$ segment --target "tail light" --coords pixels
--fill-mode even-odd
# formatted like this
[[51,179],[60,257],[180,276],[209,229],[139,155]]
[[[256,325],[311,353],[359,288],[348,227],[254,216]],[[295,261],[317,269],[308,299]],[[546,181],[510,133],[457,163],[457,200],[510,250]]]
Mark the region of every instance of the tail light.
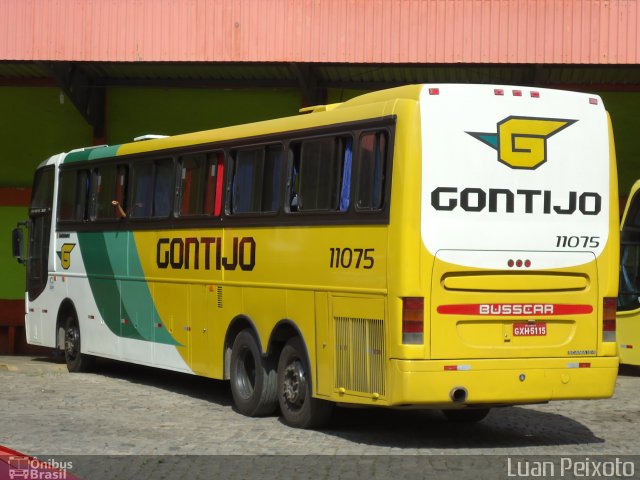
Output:
[[402,326],[402,344],[424,344],[424,297],[407,297],[403,299]]
[[602,338],[603,342],[615,342],[616,338],[616,315],[617,299],[615,298],[609,297],[603,299],[603,336]]

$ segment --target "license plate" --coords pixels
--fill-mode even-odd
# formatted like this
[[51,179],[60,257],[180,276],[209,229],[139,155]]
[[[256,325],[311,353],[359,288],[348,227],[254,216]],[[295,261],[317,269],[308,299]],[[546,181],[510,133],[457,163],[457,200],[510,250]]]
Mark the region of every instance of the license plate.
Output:
[[545,322],[538,322],[534,323],[513,323],[513,336],[546,336],[547,332],[547,326]]

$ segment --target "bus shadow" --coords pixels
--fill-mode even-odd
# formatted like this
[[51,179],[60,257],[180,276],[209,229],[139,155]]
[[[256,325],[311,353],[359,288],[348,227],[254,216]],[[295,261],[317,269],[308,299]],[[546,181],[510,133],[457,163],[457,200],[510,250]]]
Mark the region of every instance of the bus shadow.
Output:
[[227,381],[216,380],[195,375],[128,363],[110,359],[98,358],[93,373],[107,377],[128,381],[133,383],[152,387],[202,400],[209,401],[225,407],[233,407],[230,389]]
[[[483,422],[472,424],[449,423],[438,410],[398,410],[379,408],[358,408],[336,407],[330,425],[322,430],[323,434],[366,445],[404,449],[465,449],[506,448],[573,445],[602,444],[604,440],[595,436],[591,430],[582,423],[561,414],[544,412],[524,407],[495,408]],[[234,407],[228,382],[107,359],[98,359],[94,374],[156,388],[198,399],[208,401],[224,407]],[[59,363],[58,358],[51,358],[47,361]],[[637,376],[640,369],[632,369]]]
[[595,436],[591,430],[580,422],[559,414],[542,412],[522,407],[505,407],[493,409],[487,418],[481,422],[473,424],[463,424],[450,422],[438,411],[337,408],[331,423],[324,433],[353,442],[401,449],[422,448],[452,449],[507,448],[596,444],[603,444],[604,440]]

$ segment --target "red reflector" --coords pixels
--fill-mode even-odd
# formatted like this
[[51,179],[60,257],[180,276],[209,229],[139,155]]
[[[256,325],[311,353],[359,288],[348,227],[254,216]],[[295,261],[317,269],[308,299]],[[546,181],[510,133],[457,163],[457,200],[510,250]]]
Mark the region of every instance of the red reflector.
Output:
[[531,91],[530,94],[532,98],[540,98],[540,93],[536,91]]
[[520,90],[513,90],[513,96],[520,97],[522,96],[522,91]]
[[498,96],[500,96],[504,95],[504,90],[502,89],[494,89],[494,94]]
[[589,103],[593,105],[597,105],[598,103],[598,99],[596,98],[591,97],[590,99],[589,97]]
[[439,95],[439,88],[429,88],[429,94],[432,95]]
[[579,368],[590,368],[591,364],[589,363],[579,363]]
[[445,371],[453,371],[457,370],[457,366],[455,365],[445,365],[444,368]]

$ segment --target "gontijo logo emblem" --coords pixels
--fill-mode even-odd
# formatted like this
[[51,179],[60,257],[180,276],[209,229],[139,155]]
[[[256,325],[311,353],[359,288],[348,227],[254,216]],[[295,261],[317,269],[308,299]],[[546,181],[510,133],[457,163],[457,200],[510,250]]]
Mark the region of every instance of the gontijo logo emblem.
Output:
[[465,132],[498,151],[498,161],[499,161],[514,169],[535,169],[547,161],[547,140],[552,136],[578,121],[576,120],[510,116],[497,123],[497,133],[471,132]]

